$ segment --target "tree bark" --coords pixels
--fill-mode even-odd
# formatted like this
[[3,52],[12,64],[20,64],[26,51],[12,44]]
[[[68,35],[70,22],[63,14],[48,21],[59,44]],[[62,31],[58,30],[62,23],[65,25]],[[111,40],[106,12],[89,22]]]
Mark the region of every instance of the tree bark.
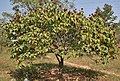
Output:
[[59,71],[62,75],[63,64],[64,66],[64,60],[61,55],[57,54],[55,54],[56,57],[59,63]]
[[62,76],[63,70],[64,60],[61,55],[57,54],[55,54],[56,57],[59,63],[59,75],[58,79],[61,81],[63,81],[63,74]]

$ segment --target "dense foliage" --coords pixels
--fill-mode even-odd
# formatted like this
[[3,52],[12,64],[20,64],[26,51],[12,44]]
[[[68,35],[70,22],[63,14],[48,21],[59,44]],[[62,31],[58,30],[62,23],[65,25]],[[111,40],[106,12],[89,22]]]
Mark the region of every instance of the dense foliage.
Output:
[[95,12],[97,16],[101,16],[106,22],[107,23],[108,23],[110,27],[110,25],[113,26],[115,25],[115,22],[114,22],[117,18],[118,17],[114,15],[114,11],[112,10],[112,6],[108,4],[105,4],[103,8],[101,9],[98,7]]
[[16,59],[20,63],[25,60],[28,59],[36,58],[37,56],[41,56],[45,55],[49,53],[54,53],[59,62],[59,65],[62,66],[63,64],[64,58],[69,57],[75,56],[90,55],[96,55],[100,57],[99,61],[100,60],[101,60],[106,63],[108,60],[116,58],[115,57],[117,52],[116,49],[115,32],[114,28],[109,26],[104,19],[100,16],[96,16],[96,14],[92,14],[90,17],[86,17],[85,18],[84,13],[82,8],[80,11],[75,10],[71,11],[67,9],[61,9],[61,6],[57,5],[56,7],[56,2],[50,2],[52,3],[47,3],[42,6],[38,8],[31,8],[26,12],[20,12],[17,8],[16,11],[14,15],[14,17],[10,22],[3,25],[3,27],[6,33],[7,38],[11,41],[10,45],[11,53],[12,58]]

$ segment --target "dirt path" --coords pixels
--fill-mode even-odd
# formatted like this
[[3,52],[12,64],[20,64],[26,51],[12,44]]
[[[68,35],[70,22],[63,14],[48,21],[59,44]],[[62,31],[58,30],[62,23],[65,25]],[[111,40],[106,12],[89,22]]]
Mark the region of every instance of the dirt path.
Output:
[[0,71],[0,77],[10,77],[8,78],[12,77],[10,75],[10,71]]
[[110,75],[114,75],[120,77],[120,74],[117,74],[113,72],[105,71],[107,70],[102,70],[92,69],[91,67],[87,66],[86,66],[75,64],[68,62],[65,61],[65,64],[68,65],[73,66],[79,68],[83,68],[84,69],[96,71],[104,73]]
[[[64,60],[65,65],[67,65],[79,68],[90,70],[101,72],[109,75],[114,75],[120,77],[120,74],[119,74],[112,72],[104,70],[100,70],[94,69],[88,66],[80,65],[72,63],[65,61]],[[10,71],[0,71],[0,77],[10,77],[8,78],[12,77],[10,75]],[[48,56],[46,57],[52,59],[52,57]],[[55,59],[54,59],[56,63],[57,63]]]
[[[65,65],[67,65],[79,68],[90,70],[101,72],[109,75],[114,75],[120,77],[120,74],[119,74],[112,72],[104,70],[100,70],[94,69],[88,66],[80,65],[72,63],[65,61],[64,60]],[[53,59],[49,56],[46,56],[51,59]],[[56,60],[55,59],[55,61],[56,61]]]

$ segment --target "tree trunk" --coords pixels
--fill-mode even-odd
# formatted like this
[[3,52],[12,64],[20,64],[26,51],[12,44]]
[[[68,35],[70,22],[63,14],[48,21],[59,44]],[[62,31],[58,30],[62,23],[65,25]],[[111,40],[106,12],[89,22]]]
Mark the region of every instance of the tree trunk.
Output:
[[62,74],[63,70],[64,60],[61,55],[57,54],[55,54],[56,57],[59,63],[59,75],[58,79],[61,81],[63,81],[63,75]]
[[2,53],[2,45],[0,45],[0,53]]
[[64,66],[64,60],[61,55],[57,54],[55,54],[56,57],[59,63],[59,73],[62,74],[63,64]]

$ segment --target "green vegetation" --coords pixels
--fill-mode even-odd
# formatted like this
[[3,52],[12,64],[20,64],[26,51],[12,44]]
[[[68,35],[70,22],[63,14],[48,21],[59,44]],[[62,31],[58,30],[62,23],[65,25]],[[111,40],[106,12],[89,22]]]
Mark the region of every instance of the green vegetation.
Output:
[[56,7],[55,2],[50,2],[52,3],[48,3],[44,4],[44,9],[43,6],[42,6],[38,8],[29,9],[28,12],[22,12],[17,9],[14,15],[14,17],[9,23],[5,23],[3,26],[7,37],[10,41],[15,40],[15,42],[11,42],[9,45],[11,49],[12,54],[12,58],[13,58],[20,62],[18,64],[27,59],[32,59],[38,57],[36,56],[41,56],[45,55],[49,52],[50,53],[54,53],[59,63],[59,67],[63,67],[64,58],[75,57],[85,55],[91,56],[95,55],[100,56],[98,60],[102,60],[104,64],[105,63],[106,63],[111,59],[112,59],[116,58],[117,52],[115,36],[115,31],[113,27],[108,25],[105,20],[104,20],[100,17],[95,14],[93,14],[89,17],[88,18],[84,17],[83,10],[82,10],[78,12],[75,10],[71,11],[67,9],[62,9],[58,7]]
[[113,26],[114,27],[113,25],[117,24],[114,22],[117,18],[117,16],[115,16],[113,10],[112,11],[112,6],[108,4],[105,4],[103,8],[101,9],[98,7],[95,12],[97,16],[101,16],[108,24]]
[[[95,81],[99,80],[101,81],[110,80],[108,79],[111,75],[106,74],[93,70],[105,70],[111,72],[111,73],[108,74],[112,74],[112,72],[118,73],[118,74],[115,75],[119,75],[119,64],[120,62],[117,60],[119,59],[117,44],[116,40],[115,31],[118,26],[118,25],[113,22],[116,18],[116,16],[113,16],[112,6],[105,4],[103,10],[97,9],[96,12],[87,17],[84,14],[83,8],[82,7],[80,11],[75,10],[77,9],[70,10],[63,5],[62,4],[59,0],[56,1],[52,0],[47,3],[46,1],[41,1],[40,3],[41,5],[35,3],[31,3],[31,1],[25,0],[21,0],[24,2],[14,0],[10,0],[13,2],[22,4],[21,7],[25,9],[25,10],[21,11],[19,4],[13,7],[13,10],[16,12],[13,14],[3,13],[4,18],[5,17],[10,21],[6,21],[6,22],[1,24],[3,34],[3,35],[0,36],[6,36],[5,40],[7,40],[6,43],[7,47],[6,52],[2,51],[1,51],[0,58],[0,62],[1,68],[0,66],[0,71],[11,71],[11,77],[16,79],[17,81],[22,80],[22,81],[26,78],[27,78],[32,81],[37,80],[61,80],[59,81],[68,80],[82,80],[80,81],[89,80]],[[79,66],[81,66],[82,65],[87,65],[92,69],[86,70],[88,69],[80,69]],[[115,77],[113,76],[109,79],[111,80],[115,80],[119,79],[119,77]],[[9,53],[11,53],[11,58],[15,60],[14,61],[10,59],[9,61]],[[70,65],[69,63],[74,63],[74,64],[78,65],[78,67],[76,66]],[[15,69],[15,65],[19,65],[19,68]],[[56,65],[58,60],[59,64],[60,65]],[[117,69],[113,69],[113,64],[114,66]],[[110,14],[107,17],[106,14]],[[5,50],[5,46],[2,50]],[[64,66],[64,62],[66,65],[68,66]],[[36,1],[34,2],[38,1],[40,0],[34,0]],[[100,65],[102,64],[100,63],[104,64],[106,65]],[[68,1],[66,0],[66,4]],[[51,57],[49,58],[46,57]]]

